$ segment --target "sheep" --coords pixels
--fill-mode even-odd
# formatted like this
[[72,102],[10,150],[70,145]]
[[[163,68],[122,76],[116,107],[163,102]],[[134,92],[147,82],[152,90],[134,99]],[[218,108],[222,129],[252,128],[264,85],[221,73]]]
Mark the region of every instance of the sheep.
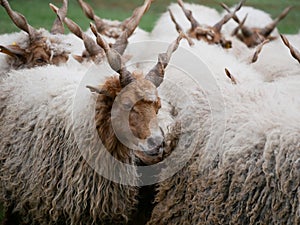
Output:
[[[219,14],[216,9],[210,8],[203,5],[194,4],[190,3],[184,3],[186,8],[187,8],[194,12],[193,15],[197,21],[199,21],[202,23],[213,26],[216,22],[221,20],[221,18]],[[177,35],[177,33],[172,24],[168,10],[167,12],[163,13],[157,21],[153,29],[150,34],[151,38],[159,37],[163,34],[168,34],[173,37]],[[189,29],[190,27],[190,23],[186,18],[185,14],[182,11],[178,4],[172,3],[167,8],[176,16],[176,20],[180,21],[181,26],[184,31]]]
[[[232,35],[237,35],[238,39],[245,43],[249,48],[254,47],[261,43],[266,39],[273,40],[278,36],[278,32],[276,29],[276,25],[283,19],[287,16],[292,7],[288,7],[284,9],[282,13],[273,21],[270,16],[266,13],[260,10],[256,9],[252,7],[243,7],[240,11],[236,13],[236,16],[233,16],[234,20],[239,24],[237,28],[232,32]],[[225,14],[232,11],[224,4],[221,5],[225,8]],[[277,35],[275,36],[271,36],[271,32]],[[242,22],[240,19],[241,17],[244,18]],[[230,23],[228,26],[232,26]],[[241,33],[238,32],[241,31]],[[263,20],[263,25],[262,23]]]
[[[144,4],[136,9],[134,11],[131,17],[126,20],[126,27],[119,32],[117,36],[114,36],[114,38],[104,38],[110,42],[116,42],[112,45],[118,48],[117,50],[122,56],[124,52],[129,41],[134,42],[138,40],[142,40],[144,41],[148,39],[143,36],[145,35],[138,35],[144,32],[138,30],[137,33],[133,34],[138,28],[138,25],[143,15],[146,13],[150,6],[152,1],[150,0],[145,0]],[[87,32],[83,32],[81,28],[72,20],[66,17],[65,17],[63,21],[67,26],[72,33],[73,33],[78,37],[83,40],[85,48],[81,56],[79,55],[72,55],[80,63],[88,61],[92,61],[98,64],[103,60],[104,52],[102,48],[97,45]],[[82,1],[78,1],[85,10],[89,10],[89,14],[93,14],[95,18],[96,17],[91,7],[86,3]],[[52,4],[50,6],[52,10],[56,13],[58,13],[58,8]],[[108,24],[104,28],[109,29]],[[100,20],[100,19],[94,19],[96,22]],[[133,35],[135,38],[131,38]],[[96,25],[97,28],[97,22]],[[99,28],[96,29],[99,30]]]
[[[131,73],[126,68],[119,53],[93,30],[97,35],[97,41],[105,51],[108,62],[112,70],[108,70],[104,63],[98,66],[97,71],[99,79],[105,83],[97,87],[87,86],[94,94],[89,94],[85,89],[80,91],[80,84],[83,76],[80,70],[65,65],[58,67],[51,65],[20,71],[12,71],[7,78],[0,82],[1,107],[0,112],[0,180],[0,202],[4,202],[6,212],[4,224],[18,223],[25,224],[96,224],[139,224],[135,217],[140,211],[136,208],[141,207],[138,200],[148,196],[140,196],[138,185],[140,177],[137,170],[138,165],[150,165],[161,160],[163,156],[163,136],[156,117],[160,107],[160,100],[156,89],[163,81],[163,75],[172,54],[177,48],[182,37],[180,36],[171,44],[166,53],[160,54],[156,65],[145,77],[136,72]],[[118,72],[119,76],[103,78],[112,71]]]
[[[231,39],[235,48],[227,50],[228,52],[234,55],[240,62],[251,64],[251,67],[261,74],[264,81],[271,82],[280,78],[280,77],[299,74],[299,68],[297,64],[292,62],[287,51],[283,45],[280,39],[276,38],[279,34],[276,28],[277,23],[287,15],[291,8],[292,7],[288,7],[273,21],[269,15],[263,11],[250,7],[243,7],[237,14],[239,17],[243,15],[248,15],[247,20],[240,22],[237,17],[232,17],[238,22],[242,24],[246,23],[246,25],[242,25],[243,31],[245,33],[253,33],[248,39],[249,43],[245,43],[246,45],[235,38]],[[229,22],[225,27],[225,31],[232,30],[233,28],[233,22]],[[264,21],[262,28],[252,28],[257,26],[258,21]],[[273,31],[274,36],[263,36],[262,34],[256,35],[260,33],[265,33],[269,35]],[[227,6],[223,4],[226,13],[231,11]],[[256,51],[247,47],[253,47],[258,45]],[[281,54],[273,54],[275,52],[279,53]],[[233,32],[236,33],[237,30]],[[258,57],[259,52],[260,56]]]
[[65,42],[65,37],[59,32],[63,32],[63,25],[61,20],[64,18],[67,12],[67,7],[68,1],[64,0],[63,7],[59,11],[59,15],[56,19],[54,23],[51,31],[53,34],[43,29],[37,30],[30,25],[27,21],[25,17],[21,14],[12,10],[7,0],[1,0],[1,4],[5,9],[7,13],[10,17],[16,26],[27,33],[28,35],[24,36],[24,34],[20,35],[17,39],[10,40],[13,44],[6,46],[0,45],[0,52],[8,55],[7,61],[6,68],[11,69],[30,68],[36,66],[40,66],[48,64],[52,64],[57,65],[64,63],[68,60],[69,50],[69,41]]
[[[224,71],[227,67],[235,77],[237,83],[249,83],[263,82],[264,78],[263,74],[250,67],[247,62],[242,62],[237,59],[231,54],[225,51],[220,46],[216,45],[210,45],[205,42],[197,41],[193,41],[194,45],[192,46],[187,45],[185,41],[181,43],[181,47],[190,52],[196,57],[200,59],[210,70],[211,74],[218,84],[220,88],[231,88],[231,81],[226,76]],[[166,41],[170,41],[173,37],[167,33],[163,33],[152,38],[153,40]],[[198,73],[192,73],[191,76],[198,77]],[[185,61],[185,59],[183,58],[180,60]],[[175,29],[173,24],[174,31]]]
[[[193,104],[187,109],[180,111],[175,123],[174,132],[180,134],[179,140],[175,140],[177,154],[173,156],[172,166],[180,165],[184,167],[175,175],[158,184],[155,207],[148,225],[159,224],[300,224],[300,199],[299,192],[300,176],[299,172],[300,164],[300,120],[298,115],[300,111],[299,88],[300,81],[299,76],[282,78],[276,82],[250,85],[240,85],[223,92],[223,96],[216,95],[209,93],[215,101],[220,102],[224,99],[226,108],[217,110],[214,116],[205,95],[199,91]],[[160,177],[168,177],[170,168],[161,171]]]
[[[226,40],[221,33],[222,26],[229,21],[236,11],[242,6],[243,2],[242,0],[239,5],[237,7],[234,12],[224,16],[222,19],[212,26],[202,25],[195,19],[191,10],[186,9],[182,1],[183,0],[178,0],[178,3],[180,7],[183,11],[186,17],[190,22],[191,23],[191,27],[187,32],[189,37],[192,38],[199,40],[203,40],[210,44],[220,44],[222,47],[227,48],[231,48],[231,42]],[[183,31],[183,29],[177,22],[173,14],[171,9],[169,9],[171,16],[172,21],[176,24],[176,29],[179,31]],[[206,16],[212,14],[212,12],[207,10],[206,11]],[[160,24],[157,26],[160,27]],[[204,12],[199,12],[202,13]]]
[[[123,33],[123,31],[127,29],[127,26],[130,26],[130,20],[131,22],[133,16],[128,18],[121,22],[116,20],[112,21],[107,19],[101,19],[99,16],[95,15],[95,14],[91,6],[87,3],[82,0],[77,0],[80,5],[85,15],[91,20],[93,20],[96,26],[98,32],[106,37],[116,39]],[[136,34],[133,36],[138,39],[146,39],[148,35],[147,36],[147,32],[137,27]],[[150,3],[145,10],[146,12],[150,6]],[[136,10],[135,12],[134,10],[133,15],[136,14]]]

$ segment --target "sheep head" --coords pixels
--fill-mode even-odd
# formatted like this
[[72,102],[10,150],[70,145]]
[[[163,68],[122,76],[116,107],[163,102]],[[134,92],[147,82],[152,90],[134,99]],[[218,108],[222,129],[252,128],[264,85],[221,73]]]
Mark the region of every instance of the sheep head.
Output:
[[[213,26],[201,25],[193,16],[192,11],[185,8],[182,0],[178,0],[178,4],[182,9],[186,17],[190,22],[191,23],[191,27],[188,31],[188,35],[192,38],[199,40],[203,40],[210,44],[219,44],[224,48],[231,48],[231,41],[225,39],[221,32],[222,26],[225,24],[233,17],[234,13],[240,9],[242,5],[245,0],[241,1],[236,8],[233,13],[230,13],[226,15],[218,22]],[[176,27],[180,26],[175,22],[174,17],[175,16],[171,15],[172,20],[176,25]]]
[[[170,45],[166,53],[159,54],[158,61],[152,70],[151,69],[145,77],[141,72],[129,72],[125,66],[122,57],[117,50],[110,46],[97,32],[95,27],[92,27],[93,32],[97,35],[97,43],[104,49],[110,67],[119,74],[119,77],[114,77],[108,78],[104,84],[99,87],[93,87],[87,86],[91,91],[99,94],[96,109],[97,113],[96,117],[98,132],[107,149],[113,154],[115,146],[123,145],[120,140],[124,140],[131,145],[135,146],[139,150],[134,150],[134,154],[138,162],[148,165],[156,163],[162,160],[164,137],[162,131],[159,126],[157,118],[157,114],[161,106],[157,89],[163,81],[164,77],[164,73],[173,52],[177,49],[182,36],[178,37],[175,42]],[[124,156],[129,158],[129,151],[126,147],[123,153],[115,152],[117,158],[125,161]],[[111,125],[112,121],[116,121],[118,131],[112,129]],[[117,114],[111,112],[113,105],[117,105],[116,110]],[[132,135],[128,135],[128,131],[131,131]],[[128,128],[126,124],[130,124]]]
[[[256,27],[250,28],[244,25],[245,21],[246,21],[247,15],[246,15],[242,21],[235,15],[233,17],[234,20],[239,24],[237,28],[232,32],[232,36],[236,36],[249,47],[254,47],[262,43],[267,39],[272,40],[276,39],[276,37],[271,36],[271,34],[276,27],[279,22],[287,16],[292,7],[287,7],[287,8],[283,10],[281,14],[272,22],[266,26],[262,28],[258,28]],[[229,12],[230,12],[230,10],[223,2],[222,4],[223,8]]]
[[82,0],[77,0],[86,16],[90,19],[93,20],[99,33],[108,37],[115,38],[115,39],[119,37],[123,32],[123,31],[127,29],[126,27],[129,26],[133,19],[136,18],[135,20],[140,20],[140,18],[149,8],[153,0],[145,0],[144,5],[135,9],[131,17],[128,18],[122,22],[116,21],[112,21],[104,20],[99,17],[95,15],[94,11],[90,5]]
[[[24,16],[21,14],[12,10],[7,0],[1,0],[1,5],[3,6],[15,25],[28,34],[28,41],[22,44],[14,43],[8,46],[0,46],[0,52],[8,55],[9,56],[8,60],[10,65],[15,69],[25,67],[30,68],[36,66],[42,66],[48,64],[52,64],[57,65],[66,62],[68,59],[69,52],[62,50],[56,51],[55,46],[59,44],[60,41],[56,38],[48,38],[44,36],[42,31],[38,31],[29,24]],[[58,30],[59,24],[55,23],[53,27],[56,30]]]
[[[65,16],[64,22],[71,32],[75,34],[78,37],[83,40],[86,49],[84,51],[81,56],[77,55],[73,56],[75,59],[81,63],[85,61],[92,61],[97,64],[102,62],[105,54],[103,50],[100,46],[95,43],[93,39],[83,32],[81,28],[73,21]],[[128,39],[133,33],[139,24],[142,17],[150,7],[152,0],[145,0],[144,5],[138,8],[134,11],[132,16],[126,20],[126,25],[122,31],[116,39],[115,43],[110,44],[118,53],[123,54],[128,44]],[[59,9],[52,4],[50,6],[53,11],[59,15]],[[90,8],[82,1],[78,1],[82,3],[83,8]],[[96,25],[94,28],[97,32],[101,33]],[[92,9],[87,12],[90,12],[89,15],[91,14]],[[99,21],[95,19],[94,21]]]
[[[79,25],[77,24],[72,20],[67,17],[66,16],[63,20],[63,21],[71,32],[77,36],[79,38],[83,40],[85,48],[85,49],[80,57],[80,55],[73,55],[73,56],[77,61],[81,63],[85,61],[92,61],[97,64],[99,64],[103,59],[105,54],[102,48],[95,43],[93,39],[83,32]],[[50,4],[50,7],[57,15],[59,18],[59,8],[54,5],[55,4]]]

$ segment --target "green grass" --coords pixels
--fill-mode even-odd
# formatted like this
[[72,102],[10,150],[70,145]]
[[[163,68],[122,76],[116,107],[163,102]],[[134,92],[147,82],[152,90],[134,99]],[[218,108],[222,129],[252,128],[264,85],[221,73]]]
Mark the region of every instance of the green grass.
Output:
[[[51,0],[53,1],[45,0],[9,0],[10,3],[13,9],[24,14],[30,24],[36,28],[43,27],[50,29],[55,18],[54,14],[50,9],[48,5],[51,2],[59,6],[61,5],[61,0]],[[278,15],[284,8],[290,5],[294,5],[294,8],[284,20],[279,25],[279,30],[283,33],[298,33],[300,26],[299,22],[300,20],[300,0],[248,0],[246,5],[250,5],[264,10],[271,14],[274,17]],[[85,0],[92,5],[97,15],[105,18],[122,20],[131,15],[132,9],[142,4],[143,0],[134,0],[128,1],[112,0],[108,1],[100,0]],[[140,26],[150,32],[162,12],[166,11],[166,7],[172,2],[177,0],[155,0],[147,14],[143,17]],[[75,21],[85,30],[87,30],[89,25],[89,20],[86,18],[78,5],[76,0],[69,0],[69,7],[68,16]],[[2,7],[0,9],[0,33],[8,33],[19,30],[12,22]],[[186,2],[192,2],[205,5],[212,7],[216,7],[218,10],[222,10],[218,3],[222,1],[222,0],[186,0]],[[223,1],[229,5],[235,4],[238,0],[223,0]]]

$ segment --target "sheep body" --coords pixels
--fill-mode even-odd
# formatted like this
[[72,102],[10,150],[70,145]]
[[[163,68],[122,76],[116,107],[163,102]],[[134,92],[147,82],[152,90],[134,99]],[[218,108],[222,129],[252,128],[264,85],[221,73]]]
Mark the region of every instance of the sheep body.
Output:
[[[178,119],[181,124],[188,124],[183,132],[179,130],[182,136],[177,146],[181,154],[175,156],[174,164],[180,163],[190,149],[194,150],[193,154],[188,163],[174,176],[160,183],[156,200],[157,204],[153,211],[152,217],[148,224],[255,224],[296,224],[300,223],[299,192],[300,176],[299,172],[300,160],[300,138],[299,121],[300,103],[296,96],[299,96],[299,77],[287,77],[272,83],[264,83],[253,85],[237,86],[232,89],[227,89],[223,96],[226,107],[225,117],[218,113],[213,117],[208,103],[199,91],[196,102],[187,110],[179,112]],[[164,176],[170,172],[166,168],[160,176]],[[215,96],[216,102],[221,96]],[[225,124],[225,131],[220,125]]]
[[[70,224],[88,224],[99,223],[103,224],[112,223],[124,223],[133,214],[137,201],[138,188],[132,186],[128,186],[115,183],[99,175],[88,163],[88,158],[84,158],[84,154],[100,157],[106,150],[99,147],[97,140],[98,135],[94,132],[88,133],[84,140],[85,148],[81,149],[74,133],[93,126],[94,117],[88,118],[89,112],[94,112],[93,103],[96,99],[85,91],[81,97],[85,100],[78,105],[74,101],[77,89],[84,74],[75,68],[64,66],[59,67],[47,66],[33,69],[11,72],[8,77],[1,82],[1,112],[0,127],[1,132],[0,157],[0,175],[1,179],[0,192],[1,200],[7,208],[13,208],[14,212],[20,217],[22,223],[53,224],[59,223]],[[114,165],[105,165],[102,169],[113,170]],[[132,175],[137,176],[134,171],[126,171]],[[74,110],[80,114],[74,118]],[[106,74],[108,70],[104,68],[104,72],[99,74]],[[116,176],[126,176],[126,174],[116,174]],[[75,125],[76,117],[79,121]]]

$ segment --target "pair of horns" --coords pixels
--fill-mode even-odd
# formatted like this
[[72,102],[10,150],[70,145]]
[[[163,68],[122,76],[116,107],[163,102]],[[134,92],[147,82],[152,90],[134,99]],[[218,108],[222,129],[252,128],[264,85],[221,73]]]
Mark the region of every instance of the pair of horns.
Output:
[[[128,44],[128,38],[132,35],[134,31],[137,27],[143,15],[146,13],[150,6],[153,0],[145,0],[144,4],[136,9],[134,11],[132,15],[128,20],[127,18],[127,23],[128,23],[126,28],[123,32],[116,40],[114,44],[112,44],[112,48],[117,51],[122,56]],[[67,17],[63,20],[71,32],[84,41],[84,44],[86,49],[91,56],[95,56],[103,53],[103,49],[98,45],[95,43],[93,39],[83,32],[81,28],[73,21]],[[59,13],[59,9],[51,3],[51,8],[54,12],[58,14]],[[96,25],[96,30],[100,33],[97,28],[97,26]],[[83,1],[79,1],[84,5]],[[92,13],[88,14],[91,15]]]
[[[4,7],[7,13],[16,26],[27,33],[28,33],[30,39],[33,40],[36,38],[37,32],[35,28],[30,25],[24,15],[21,14],[13,10],[12,9],[9,4],[7,0],[0,0],[1,5]],[[68,1],[69,0],[64,0],[62,8],[58,10],[58,17],[55,21],[51,30],[51,33],[55,34],[58,33],[64,33],[63,25],[62,22],[67,13]]]
[[[227,23],[232,17],[234,17],[236,12],[241,8],[245,1],[246,0],[241,0],[235,9],[233,13],[229,12],[229,14],[225,15],[223,18],[210,28],[209,29],[205,28],[201,28],[201,26],[197,20],[194,17],[191,10],[186,9],[182,0],[178,0],[178,3],[181,8],[183,11],[187,19],[190,21],[191,25],[191,30],[193,33],[197,28],[199,32],[202,31],[203,33],[203,35],[209,35],[213,37],[214,35],[214,33],[220,33],[223,25]],[[169,10],[172,21],[175,23],[177,31],[178,30],[182,30],[182,29],[178,24],[175,19],[172,13]]]
[[[259,33],[262,37],[267,38],[272,32],[276,27],[279,22],[286,17],[289,12],[292,8],[291,6],[286,8],[285,8],[278,17],[269,24],[263,28],[262,27],[259,31]],[[248,37],[254,34],[254,31],[250,28],[244,25],[245,21],[246,21],[247,15],[246,15],[242,21],[237,17],[235,13],[234,14],[232,18],[239,24],[237,28],[233,31],[232,35],[236,35],[237,34],[239,30],[241,30],[244,36]],[[221,6],[228,12],[231,13],[230,9],[229,8],[226,4],[222,3],[221,2]]]
[[[111,26],[104,21],[98,16],[94,13],[94,11],[90,5],[82,0],[78,0],[78,2],[82,9],[85,15],[91,20],[95,23],[97,30],[100,34],[103,34],[110,35],[105,33],[106,29]],[[143,6],[138,8],[134,11],[132,16],[126,19],[118,25],[123,31],[124,29],[125,31],[126,27],[131,26],[131,23],[135,21],[131,20],[135,17],[137,18],[141,15],[139,15],[142,11],[146,12],[150,6],[150,5],[153,0],[149,1],[145,1],[145,2]],[[120,35],[115,35],[114,38],[118,38],[119,36]],[[140,10],[143,8],[145,10]]]
[[[83,40],[85,48],[91,57],[92,56],[96,56],[100,54],[104,54],[102,48],[96,44],[94,40],[92,38],[82,31],[82,29],[72,20],[67,17],[64,17],[63,20],[64,24],[65,23],[69,30],[79,38]],[[51,9],[56,13],[58,17],[60,17],[59,14],[60,13],[59,8],[54,5],[55,4],[50,4]]]
[[[133,76],[127,69],[123,62],[121,54],[113,46],[111,47],[101,36],[97,31],[96,27],[91,24],[91,29],[95,35],[98,45],[102,47],[106,54],[108,62],[111,68],[115,71],[120,74],[120,83],[123,88],[135,80]],[[180,42],[184,35],[179,35],[179,37],[170,45],[165,53],[159,54],[157,63],[148,73],[145,78],[153,83],[158,88],[162,82],[164,77],[165,69],[169,62],[173,52],[178,48]]]

